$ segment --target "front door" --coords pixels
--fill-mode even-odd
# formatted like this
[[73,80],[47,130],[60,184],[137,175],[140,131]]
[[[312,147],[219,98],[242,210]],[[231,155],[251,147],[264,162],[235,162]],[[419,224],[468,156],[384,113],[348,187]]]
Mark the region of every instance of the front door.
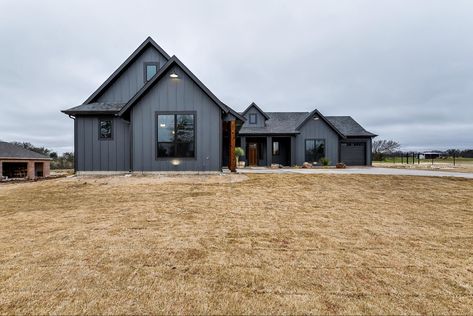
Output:
[[248,146],[248,162],[249,166],[256,166],[258,161],[258,157],[257,153],[258,153],[257,143],[249,143]]

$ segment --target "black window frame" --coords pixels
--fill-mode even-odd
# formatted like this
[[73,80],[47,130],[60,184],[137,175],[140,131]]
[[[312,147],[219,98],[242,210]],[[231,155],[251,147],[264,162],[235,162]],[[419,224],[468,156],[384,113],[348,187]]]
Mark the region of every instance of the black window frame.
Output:
[[[113,140],[114,132],[113,133],[114,127],[114,122],[113,118],[106,117],[108,118],[99,118],[98,121],[98,140],[102,141],[106,141]],[[102,137],[102,131],[101,133],[102,125],[101,123],[104,121],[110,121],[110,126],[111,124],[110,131],[110,137]]]
[[144,62],[143,65],[143,77],[144,83],[146,83],[154,77],[154,76],[148,79],[147,76],[147,67],[150,66],[156,66],[156,71],[155,75],[157,74],[160,68],[160,63],[158,62]]
[[[257,114],[255,113],[250,113],[249,116],[249,124],[255,125],[256,123],[257,125]],[[254,122],[253,123],[252,118],[254,118]]]
[[[280,154],[280,142],[278,141],[272,141],[272,155],[275,156],[279,156]],[[276,144],[277,142],[277,151],[275,151],[274,145]]]
[[[304,141],[304,157],[306,162],[319,162],[322,158],[326,158],[326,141],[325,139],[317,138],[306,138]],[[317,141],[323,141],[324,149],[323,155],[318,160],[314,160],[308,159],[307,150],[307,142],[309,141],[313,141],[315,142],[314,146],[318,145],[317,144]]]
[[[155,148],[155,160],[161,160],[184,159],[197,159],[197,140],[196,136],[197,132],[196,126],[197,127],[196,121],[197,117],[196,111],[163,111],[161,112],[155,112],[155,142],[154,140]],[[177,115],[193,115],[193,145],[194,151],[193,156],[159,156],[159,143],[172,143],[175,147],[178,143],[175,137],[173,142],[158,142],[159,136],[158,137],[159,129],[159,115],[174,115],[174,135],[176,135],[176,129]]]

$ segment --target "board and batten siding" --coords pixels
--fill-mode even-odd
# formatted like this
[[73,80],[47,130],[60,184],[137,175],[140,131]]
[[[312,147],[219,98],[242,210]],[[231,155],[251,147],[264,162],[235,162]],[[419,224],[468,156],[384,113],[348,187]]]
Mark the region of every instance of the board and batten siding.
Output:
[[138,90],[144,86],[144,62],[159,62],[159,67],[161,67],[167,62],[166,58],[153,47],[151,45],[121,74],[111,86],[106,89],[102,95],[98,97],[98,102],[121,103],[126,103],[136,94]]
[[338,163],[339,157],[339,135],[326,123],[321,119],[315,120],[311,118],[300,129],[300,133],[296,137],[296,165],[302,165],[305,161],[305,139],[325,139],[325,157],[329,159],[330,165],[334,165]]
[[[129,123],[120,118],[115,117],[100,117],[76,116],[76,154],[75,158],[77,159],[76,165],[77,171],[129,171],[130,165]],[[112,119],[112,140],[99,140],[99,118]]]
[[[131,118],[132,122],[133,171],[217,171],[221,170],[221,138],[222,116],[220,108],[179,67],[175,66],[166,73],[163,78],[142,97],[132,108]],[[195,158],[156,158],[157,137],[156,114],[160,112],[195,112]],[[168,76],[173,70],[179,75],[179,79],[172,79]]]
[[[265,125],[265,118],[261,113],[260,111],[253,107],[251,107],[245,114],[244,116],[247,120],[244,122],[243,127],[264,127]],[[256,114],[257,120],[257,124],[250,124],[249,118],[250,116],[250,114]]]

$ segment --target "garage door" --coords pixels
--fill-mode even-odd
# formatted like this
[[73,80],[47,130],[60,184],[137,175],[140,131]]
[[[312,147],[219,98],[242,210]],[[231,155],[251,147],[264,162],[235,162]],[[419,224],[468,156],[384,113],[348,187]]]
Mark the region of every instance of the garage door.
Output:
[[366,165],[366,143],[362,142],[341,142],[341,161],[347,165]]

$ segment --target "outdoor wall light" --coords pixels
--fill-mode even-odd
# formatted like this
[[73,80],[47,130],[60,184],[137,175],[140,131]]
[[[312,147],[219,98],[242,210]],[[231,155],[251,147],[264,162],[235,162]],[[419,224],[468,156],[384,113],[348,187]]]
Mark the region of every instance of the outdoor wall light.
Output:
[[177,166],[180,164],[180,161],[176,159],[175,159],[171,161],[172,165]]
[[171,78],[175,79],[179,77],[177,73],[174,71],[172,71],[171,75],[170,73],[170,78]]
[[316,121],[317,120],[319,120],[319,117],[315,116],[313,119]]

